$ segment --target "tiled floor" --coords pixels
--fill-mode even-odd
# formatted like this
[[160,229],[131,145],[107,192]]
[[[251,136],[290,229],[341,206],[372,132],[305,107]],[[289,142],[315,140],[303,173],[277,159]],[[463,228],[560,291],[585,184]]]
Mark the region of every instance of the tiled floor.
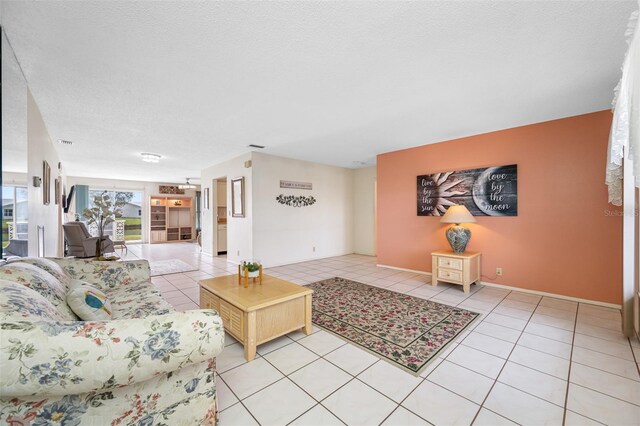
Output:
[[[419,377],[415,377],[315,327],[311,337],[297,332],[260,346],[255,361],[244,362],[242,347],[228,335],[225,349],[217,360],[220,425],[376,425],[466,425],[532,424],[541,425],[640,424],[640,342],[625,338],[620,331],[620,312],[609,308],[487,287],[473,286],[471,294],[464,294],[459,286],[439,285],[435,288],[428,285],[429,278],[422,275],[376,267],[376,259],[368,256],[351,255],[273,268],[264,272],[301,284],[337,276],[480,312],[484,315],[466,331]],[[189,244],[131,245],[128,258],[139,257],[155,260],[178,258],[197,267],[198,271],[153,278],[153,282],[178,310],[197,309],[199,279],[233,273],[236,269],[224,259],[201,255],[197,246]]]

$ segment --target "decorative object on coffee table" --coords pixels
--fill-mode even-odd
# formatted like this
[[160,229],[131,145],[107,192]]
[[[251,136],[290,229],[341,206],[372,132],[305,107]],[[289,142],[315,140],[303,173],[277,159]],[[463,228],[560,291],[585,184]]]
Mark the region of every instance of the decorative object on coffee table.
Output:
[[243,277],[244,279],[244,287],[247,288],[248,286],[248,279],[253,277],[253,281],[255,285],[256,278],[259,278],[259,284],[262,285],[262,265],[260,261],[256,260],[250,260],[248,261],[244,261],[238,265],[238,285],[241,285]]
[[314,291],[312,317],[313,323],[334,334],[374,354],[400,368],[417,375],[468,326],[478,317],[478,313],[400,293],[336,277],[304,286]]
[[448,208],[445,214],[440,221],[442,223],[453,223],[454,225],[447,229],[446,234],[447,239],[454,252],[463,254],[471,237],[471,231],[467,228],[459,225],[462,223],[473,223],[477,221],[475,219],[470,213],[466,207],[462,205],[453,205]]

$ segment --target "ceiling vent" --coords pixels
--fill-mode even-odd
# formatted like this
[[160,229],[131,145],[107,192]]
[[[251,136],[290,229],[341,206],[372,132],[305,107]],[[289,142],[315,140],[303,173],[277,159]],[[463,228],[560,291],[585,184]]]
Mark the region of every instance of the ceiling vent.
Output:
[[251,144],[247,146],[250,148],[263,149],[265,148],[265,146],[253,144]]
[[57,141],[62,145],[68,146],[72,146],[73,144],[73,142],[71,141],[60,139]]

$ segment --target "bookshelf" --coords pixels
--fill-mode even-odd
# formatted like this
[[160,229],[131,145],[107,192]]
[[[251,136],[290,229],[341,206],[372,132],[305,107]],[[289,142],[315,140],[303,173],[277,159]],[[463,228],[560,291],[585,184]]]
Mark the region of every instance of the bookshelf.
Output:
[[178,242],[192,241],[194,237],[193,230],[193,199],[190,197],[168,196],[152,196],[150,199],[150,243]]

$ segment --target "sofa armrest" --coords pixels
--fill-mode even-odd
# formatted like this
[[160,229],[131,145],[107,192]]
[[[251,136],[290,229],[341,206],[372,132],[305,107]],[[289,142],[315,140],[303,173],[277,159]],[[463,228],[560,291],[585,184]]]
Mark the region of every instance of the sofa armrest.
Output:
[[65,258],[51,259],[59,264],[70,277],[79,280],[85,281],[103,290],[147,281],[150,279],[150,271],[149,262],[146,260],[124,261],[120,262]]
[[221,352],[224,346],[224,330],[221,318],[215,310],[196,310],[147,317],[143,319],[127,319],[108,321],[34,322],[19,321],[0,324],[2,339],[0,354],[0,368],[3,372],[0,382],[0,397],[5,398],[36,395],[40,397],[102,391],[145,381],[157,375],[175,371],[187,366],[211,360]]

